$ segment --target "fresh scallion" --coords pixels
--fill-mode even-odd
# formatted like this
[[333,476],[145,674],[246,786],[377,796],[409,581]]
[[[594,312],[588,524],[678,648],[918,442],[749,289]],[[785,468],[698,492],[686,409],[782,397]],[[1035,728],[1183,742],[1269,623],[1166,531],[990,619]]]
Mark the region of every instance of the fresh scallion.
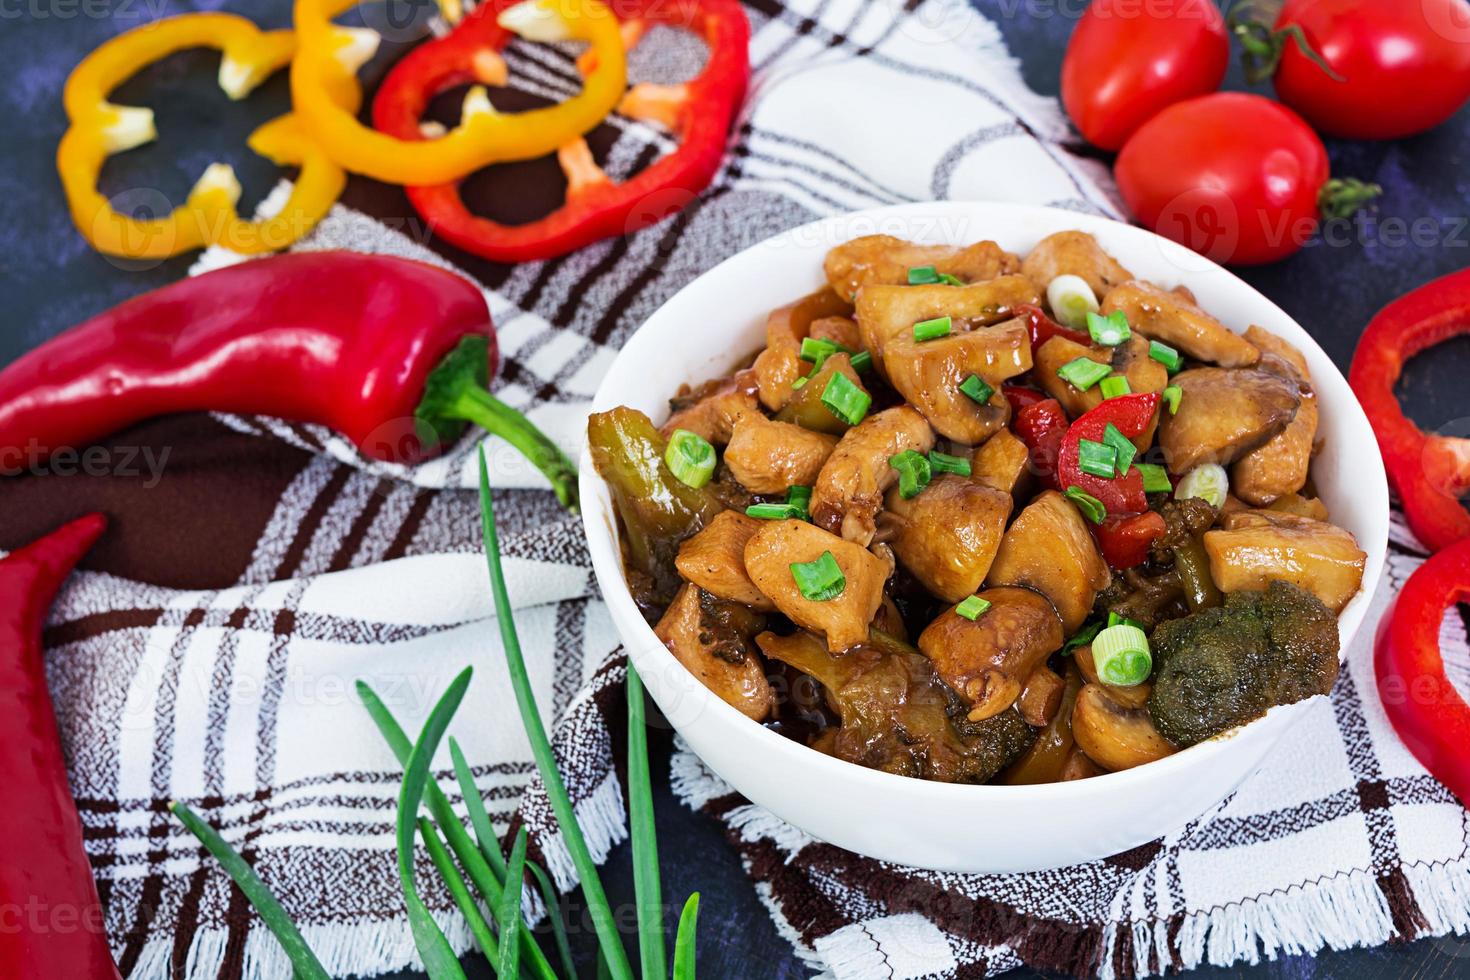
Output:
[[852,357],[850,361],[852,368],[859,373],[865,373],[872,369],[872,356],[870,352],[866,351],[862,351]]
[[1086,625],[1066,641],[1060,652],[1064,655],[1071,655],[1072,651],[1078,647],[1089,644],[1104,627],[1104,623],[1099,620]]
[[698,892],[690,896],[682,910],[676,936],[673,970],[673,980],[696,980],[696,945],[695,940],[700,896]]
[[922,342],[936,339],[947,336],[952,332],[952,317],[948,315],[917,322],[913,327],[913,336],[915,341]]
[[1078,465],[1082,472],[1105,479],[1111,479],[1118,475],[1117,452],[1113,446],[1104,443],[1081,438],[1078,445],[1079,453]]
[[852,353],[849,349],[833,341],[821,338],[805,337],[801,342],[799,355],[802,360],[813,362],[819,367],[826,358],[838,353]]
[[932,469],[928,458],[914,450],[907,450],[889,458],[889,465],[899,472],[899,486],[900,494],[903,499],[910,499],[919,494],[929,483],[932,477]]
[[706,486],[712,478],[716,467],[716,454],[713,446],[704,437],[685,429],[677,429],[670,438],[665,453],[665,461],[673,475],[683,483],[696,489]]
[[1103,442],[1113,448],[1116,453],[1116,466],[1119,476],[1126,476],[1137,453],[1137,449],[1133,442],[1118,429],[1115,424],[1108,422],[1104,431]]
[[802,376],[793,381],[791,386],[793,391],[799,390],[807,384],[810,379],[810,376]]
[[941,273],[938,277],[939,283],[952,286],[961,286],[965,284],[957,277],[951,274],[945,273]]
[[964,457],[950,455],[931,450],[927,458],[933,473],[949,473],[967,477],[971,475],[972,469],[970,460]]
[[1171,416],[1176,415],[1179,409],[1182,396],[1182,389],[1176,385],[1170,385],[1165,388],[1162,393],[1162,398],[1169,410]]
[[797,508],[788,503],[759,503],[748,506],[745,512],[747,516],[761,520],[776,520],[801,519],[801,513]]
[[1092,655],[1099,680],[1111,686],[1135,686],[1147,680],[1152,670],[1152,661],[1148,641],[1144,632],[1135,625],[1120,623],[1106,628],[1099,633],[1092,642]]
[[789,567],[794,580],[802,596],[809,601],[818,602],[828,601],[841,595],[845,590],[846,578],[831,551],[825,551],[818,559],[805,563],[792,563]]
[[1175,348],[1155,340],[1150,340],[1148,353],[1150,358],[1162,364],[1171,375],[1179,371],[1183,365],[1183,359],[1181,355]]
[[416,824],[431,861],[440,875],[452,900],[465,918],[477,945],[490,963],[498,962],[500,955],[498,942],[468,886],[433,823],[427,816],[421,816]]
[[1099,390],[1104,400],[1126,395],[1131,393],[1131,385],[1126,377],[1115,375],[1111,375],[1099,381]]
[[664,914],[648,750],[644,690],[639,675],[630,660],[627,669],[627,695],[629,740],[627,777],[629,798],[631,847],[641,969],[643,978],[663,978],[667,965],[663,920]]
[[1120,310],[1115,310],[1105,316],[1089,312],[1086,318],[1088,332],[1094,342],[1103,346],[1116,347],[1128,341],[1132,334],[1125,314]]
[[515,978],[520,972],[519,934],[521,927],[521,909],[524,890],[524,872],[528,836],[527,829],[523,824],[517,833],[507,865],[505,887],[496,914],[500,940],[498,976],[504,978]]
[[988,404],[994,393],[994,388],[978,375],[970,374],[959,386],[959,390],[975,402],[982,405]]
[[799,485],[788,488],[787,505],[798,509],[801,520],[810,520],[810,502],[812,495],[812,487]]
[[939,282],[939,275],[934,265],[927,265],[908,268],[907,281],[909,285],[935,284]]
[[1056,369],[1056,375],[1084,392],[1111,373],[1111,367],[1107,364],[1100,363],[1084,356],[1080,356]]
[[1164,467],[1156,464],[1138,463],[1136,465],[1143,479],[1143,488],[1146,493],[1169,492],[1173,490],[1172,484]]
[[1073,274],[1065,274],[1053,277],[1046,289],[1047,302],[1053,314],[1062,325],[1072,329],[1081,329],[1085,327],[1088,314],[1097,312],[1099,305],[1095,293],[1085,279]]
[[1064,495],[1074,503],[1088,520],[1095,524],[1101,524],[1106,518],[1106,507],[1095,497],[1087,493],[1079,487],[1074,485],[1067,488]]
[[839,372],[831,374],[820,400],[834,416],[850,425],[857,425],[863,420],[872,402],[871,396],[860,387],[851,381],[846,375]]
[[1140,622],[1121,615],[1112,610],[1108,611],[1106,626],[1111,627],[1121,624],[1133,626],[1141,630],[1144,630],[1144,625]]
[[976,595],[971,595],[955,606],[954,610],[956,614],[968,620],[973,622],[990,609],[992,602]]
[[1174,495],[1176,500],[1195,498],[1203,499],[1217,510],[1223,507],[1229,490],[1229,477],[1223,466],[1213,463],[1202,463],[1190,470],[1179,482]]

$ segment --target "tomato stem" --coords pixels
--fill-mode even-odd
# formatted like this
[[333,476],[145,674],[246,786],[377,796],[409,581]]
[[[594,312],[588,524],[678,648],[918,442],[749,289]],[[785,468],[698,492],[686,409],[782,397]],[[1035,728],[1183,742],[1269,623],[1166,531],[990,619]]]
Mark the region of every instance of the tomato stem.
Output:
[[1345,78],[1335,71],[1322,55],[1313,48],[1299,25],[1289,24],[1277,30],[1272,25],[1279,12],[1279,5],[1252,0],[1238,0],[1228,11],[1227,24],[1242,46],[1243,52],[1242,62],[1248,84],[1258,85],[1272,78],[1278,69],[1288,41],[1294,42],[1300,53],[1309,59],[1336,82],[1345,82]]
[[1329,219],[1350,217],[1370,201],[1382,194],[1382,188],[1379,184],[1365,182],[1355,178],[1334,178],[1327,181],[1321,188],[1318,198],[1318,205],[1323,217]]

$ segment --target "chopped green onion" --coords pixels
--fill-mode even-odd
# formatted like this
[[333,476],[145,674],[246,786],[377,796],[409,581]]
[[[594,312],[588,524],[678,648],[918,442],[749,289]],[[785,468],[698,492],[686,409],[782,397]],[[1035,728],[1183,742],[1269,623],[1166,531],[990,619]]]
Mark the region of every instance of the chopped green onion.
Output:
[[1106,316],[1089,312],[1086,319],[1089,334],[1094,342],[1104,346],[1117,347],[1130,339],[1131,331],[1126,316],[1121,310],[1115,310]]
[[828,601],[841,595],[845,590],[846,578],[831,551],[825,551],[820,558],[808,563],[792,563],[789,567],[794,580],[802,596],[809,601],[818,602]]
[[952,328],[952,316],[947,315],[918,322],[913,325],[913,336],[915,341],[922,342],[937,339],[949,335]]
[[1085,473],[1105,479],[1113,479],[1117,474],[1117,451],[1112,445],[1082,438],[1079,442],[1079,468]]
[[972,467],[969,459],[962,457],[949,455],[932,450],[928,455],[928,461],[933,472],[955,474],[969,477],[972,472]]
[[1140,622],[1121,615],[1109,609],[1106,626],[1110,627],[1122,624],[1133,626],[1144,631],[1144,625]]
[[665,461],[673,475],[683,483],[697,489],[706,486],[712,478],[716,467],[716,454],[713,446],[700,435],[685,429],[677,429],[670,438],[665,454]]
[[975,621],[991,607],[992,602],[972,594],[957,605],[954,610],[956,614],[970,621]]
[[1117,472],[1121,476],[1126,475],[1137,453],[1137,449],[1133,442],[1118,429],[1115,424],[1108,422],[1104,431],[1103,442],[1115,449],[1117,458],[1116,463]]
[[814,362],[819,368],[826,358],[838,353],[852,353],[849,349],[830,340],[810,337],[802,338],[799,355],[801,359]]
[[1182,389],[1176,385],[1170,385],[1163,390],[1162,395],[1163,400],[1168,407],[1170,415],[1176,415],[1179,408],[1182,395]]
[[859,373],[864,373],[870,370],[872,366],[872,356],[870,352],[866,351],[862,351],[852,357],[850,362],[853,369]]
[[965,284],[957,277],[951,274],[945,273],[941,273],[938,277],[938,282],[942,284],[953,286],[961,286]]
[[1168,373],[1172,375],[1180,370],[1183,365],[1183,358],[1175,348],[1152,339],[1149,345],[1149,357],[1165,366]]
[[1046,289],[1047,302],[1057,320],[1063,325],[1072,329],[1081,329],[1086,325],[1088,314],[1095,313],[1100,308],[1094,292],[1086,280],[1077,275],[1065,274],[1057,276],[1050,281]]
[[983,405],[989,402],[994,393],[994,388],[983,379],[977,375],[971,374],[959,386],[959,390],[977,403]]
[[1173,487],[1164,467],[1156,464],[1137,463],[1137,467],[1143,479],[1143,488],[1146,493],[1167,492],[1172,491]]
[[810,379],[810,376],[802,376],[792,382],[792,390],[795,391],[805,386]]
[[1204,463],[1195,467],[1182,478],[1175,491],[1175,500],[1194,498],[1203,499],[1217,510],[1223,507],[1229,490],[1229,481],[1227,471],[1217,463]]
[[1111,367],[1107,364],[1103,364],[1086,357],[1079,356],[1056,370],[1056,375],[1084,392],[1111,373]]
[[899,483],[900,494],[903,499],[911,499],[923,490],[931,480],[932,474],[929,458],[913,450],[907,450],[889,458],[889,464],[898,471],[900,476]]
[[1099,383],[1099,390],[1104,400],[1126,395],[1131,393],[1131,385],[1126,377],[1113,375],[1103,378]]
[[849,379],[846,375],[839,372],[831,374],[820,400],[834,416],[850,425],[857,425],[862,421],[871,405],[872,399],[868,393]]
[[1131,624],[1121,623],[1103,629],[1092,642],[1092,655],[1099,680],[1111,686],[1136,686],[1148,678],[1152,670],[1152,661],[1147,638],[1143,630]]
[[788,491],[787,505],[798,510],[800,519],[810,520],[809,507],[813,488],[806,486],[791,486]]
[[774,520],[801,519],[803,513],[795,507],[788,503],[759,503],[748,506],[745,512],[747,516],[762,520]]
[[1104,622],[1096,621],[1085,626],[1067,640],[1060,652],[1064,655],[1070,655],[1075,648],[1091,643],[1095,637],[1104,627]]
[[1068,487],[1063,495],[1074,502],[1088,520],[1095,524],[1101,524],[1106,517],[1106,508],[1099,500],[1075,485]]
[[909,285],[935,284],[939,282],[939,275],[934,265],[908,268],[907,281]]

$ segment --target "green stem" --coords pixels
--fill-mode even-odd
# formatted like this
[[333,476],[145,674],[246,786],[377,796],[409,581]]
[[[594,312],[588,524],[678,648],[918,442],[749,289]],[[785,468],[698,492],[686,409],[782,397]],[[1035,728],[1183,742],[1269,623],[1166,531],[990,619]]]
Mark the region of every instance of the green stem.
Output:
[[629,736],[628,759],[628,781],[633,872],[638,925],[642,980],[663,980],[667,975],[667,964],[660,876],[648,752],[644,692],[641,681],[630,660],[627,667],[627,693]]
[[449,409],[446,416],[470,422],[507,441],[528,460],[549,480],[558,499],[566,508],[574,512],[579,511],[578,475],[576,466],[556,444],[523,415],[505,404],[484,388],[465,388]]
[[1382,187],[1377,184],[1365,182],[1355,178],[1329,179],[1323,186],[1318,197],[1319,209],[1324,217],[1329,219],[1350,217],[1369,202],[1382,194]]
[[500,951],[496,939],[441,838],[429,817],[420,817],[418,823],[419,831],[431,859],[456,905],[468,923],[475,939],[485,957],[492,965],[499,961]]

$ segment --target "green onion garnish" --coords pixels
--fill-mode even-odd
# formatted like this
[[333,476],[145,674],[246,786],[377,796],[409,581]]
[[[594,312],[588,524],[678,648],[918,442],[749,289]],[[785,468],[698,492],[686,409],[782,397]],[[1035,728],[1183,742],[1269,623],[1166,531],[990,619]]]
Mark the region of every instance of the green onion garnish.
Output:
[[1124,476],[1129,472],[1130,466],[1137,453],[1137,449],[1133,442],[1118,429],[1115,424],[1109,422],[1104,431],[1103,442],[1114,449],[1117,457],[1116,466],[1119,475]]
[[1182,395],[1182,389],[1176,385],[1170,385],[1163,390],[1162,395],[1163,400],[1168,407],[1170,415],[1176,415],[1179,408]]
[[801,519],[802,511],[788,503],[757,503],[747,507],[745,512],[747,516],[762,520],[774,520]]
[[794,580],[802,596],[809,601],[818,602],[828,601],[841,595],[845,589],[846,578],[831,551],[825,551],[820,558],[808,563],[793,563],[789,566]]
[[932,474],[930,461],[927,457],[913,450],[907,450],[889,458],[889,464],[898,471],[900,476],[899,483],[900,494],[903,499],[911,499],[923,490],[931,480]]
[[1099,620],[1086,625],[1066,641],[1061,651],[1062,655],[1070,655],[1075,648],[1092,642],[1095,637],[1104,627],[1104,623]]
[[810,337],[802,338],[799,355],[801,359],[814,362],[819,368],[826,358],[838,353],[852,353],[848,349],[830,340]]
[[969,477],[973,471],[970,460],[964,457],[950,455],[931,450],[927,457],[932,471],[936,473],[948,473]]
[[842,373],[832,373],[821,396],[821,401],[834,416],[850,425],[858,425],[866,415],[872,401],[871,396]]
[[970,621],[975,621],[991,607],[991,602],[978,596],[972,595],[956,605],[954,610],[956,614]]
[[1165,366],[1169,375],[1177,372],[1183,367],[1183,358],[1177,350],[1170,346],[1155,340],[1151,340],[1149,346],[1149,357]]
[[696,489],[706,486],[712,478],[716,467],[716,454],[713,446],[701,436],[689,430],[677,429],[670,438],[665,454],[665,461],[673,475],[683,483]]
[[1068,487],[1063,495],[1074,502],[1088,520],[1095,524],[1101,524],[1106,517],[1106,507],[1097,499],[1078,487],[1074,485]]
[[913,327],[913,336],[915,341],[922,342],[937,339],[949,335],[952,328],[952,316],[947,315],[915,323]]
[[1137,467],[1143,479],[1143,488],[1146,493],[1167,492],[1172,491],[1173,487],[1164,467],[1156,464],[1137,463]]
[[1092,654],[1099,680],[1111,686],[1136,686],[1148,678],[1152,670],[1152,661],[1147,638],[1143,631],[1135,625],[1120,623],[1103,629],[1092,642]]
[[983,405],[989,402],[994,393],[994,388],[983,379],[977,375],[971,374],[959,386],[959,390],[977,403]]
[[938,282],[942,284],[953,286],[962,286],[964,283],[957,277],[951,274],[945,273],[941,273],[938,277]]
[[1115,347],[1125,343],[1131,336],[1130,328],[1125,314],[1120,310],[1116,310],[1105,316],[1089,312],[1087,316],[1088,333],[1094,342],[1104,346]]
[[793,486],[788,489],[787,505],[797,509],[801,520],[810,520],[809,509],[812,492],[812,488],[807,486]]
[[1056,375],[1084,392],[1111,373],[1111,366],[1080,356],[1056,370]]
[[802,376],[792,382],[791,386],[793,391],[798,390],[806,385],[810,378],[809,376]]
[[1113,479],[1117,474],[1117,451],[1112,445],[1087,439],[1081,439],[1079,443],[1079,468],[1085,473],[1105,479]]
[[909,285],[934,284],[939,282],[939,275],[934,265],[908,268],[907,281]]
[[1113,375],[1103,378],[1099,383],[1099,390],[1104,400],[1117,397],[1131,393],[1131,385],[1126,377]]
[[1217,510],[1223,507],[1229,490],[1229,481],[1227,471],[1217,463],[1204,463],[1196,466],[1183,477],[1177,487],[1174,495],[1176,500],[1195,498],[1203,499]]
[[1144,624],[1140,622],[1121,615],[1109,609],[1106,626],[1110,627],[1122,624],[1129,625],[1144,631]]
[[850,362],[853,369],[859,373],[864,373],[870,370],[872,366],[872,356],[870,352],[866,351],[862,351],[852,357]]

